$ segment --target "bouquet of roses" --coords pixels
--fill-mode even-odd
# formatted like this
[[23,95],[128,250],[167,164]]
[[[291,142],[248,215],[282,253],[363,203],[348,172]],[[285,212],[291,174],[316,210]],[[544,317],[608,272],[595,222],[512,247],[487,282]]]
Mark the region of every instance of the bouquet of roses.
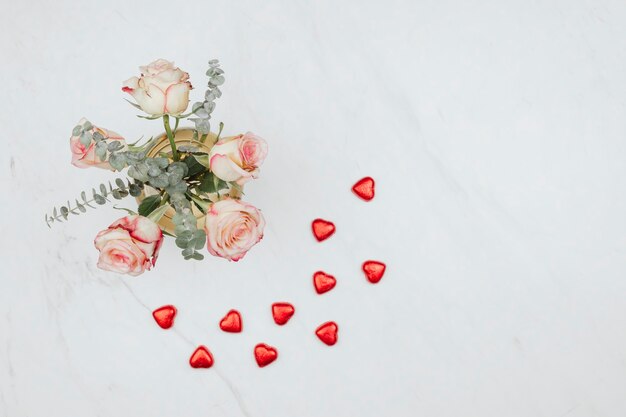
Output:
[[[138,144],[129,144],[117,133],[94,125],[84,118],[73,128],[70,143],[73,165],[80,168],[96,167],[126,173],[127,179],[115,178],[114,183],[101,184],[89,194],[83,191],[73,204],[69,202],[44,217],[48,226],[57,221],[67,220],[70,214],[78,215],[98,205],[129,196],[135,197],[139,204],[137,210],[123,209],[130,214],[117,220],[96,235],[94,243],[100,253],[98,268],[137,276],[155,265],[164,234],[173,236],[185,259],[201,260],[205,241],[209,253],[233,261],[241,259],[249,249],[262,239],[265,222],[260,210],[241,200],[243,184],[256,177],[267,153],[267,143],[251,132],[229,137],[220,137],[224,126],[220,122],[218,134],[211,133],[210,122],[216,99],[222,95],[220,87],[224,82],[224,73],[217,60],[209,60],[208,85],[203,101],[194,103],[190,111],[186,113],[192,88],[188,74],[167,61],[160,59],[140,68],[141,75],[127,80],[121,89],[134,99],[133,106],[148,114],[138,116],[145,119],[162,121],[165,133]],[[193,127],[181,128],[178,124],[186,119],[194,123]]]

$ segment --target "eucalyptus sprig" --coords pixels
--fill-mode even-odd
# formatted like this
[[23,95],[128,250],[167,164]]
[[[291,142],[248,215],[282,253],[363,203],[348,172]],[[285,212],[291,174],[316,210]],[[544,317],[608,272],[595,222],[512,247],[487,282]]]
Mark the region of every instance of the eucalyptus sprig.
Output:
[[74,207],[68,199],[66,206],[54,207],[50,215],[46,213],[44,218],[49,228],[55,221],[61,222],[64,220],[68,220],[69,214],[78,215],[87,211],[87,207],[94,209],[97,208],[91,204],[103,205],[110,201],[109,197],[119,200],[129,195],[136,197],[140,195],[144,186],[140,181],[131,182],[127,179],[126,184],[121,178],[115,178],[116,188],[108,181],[108,188],[105,183],[100,184],[97,192],[96,188],[92,188],[91,198],[87,198],[87,191],[82,191],[80,195],[80,201],[76,197]]
[[193,104],[191,114],[196,117],[188,119],[195,123],[196,130],[202,135],[200,141],[204,143],[208,134],[210,133],[210,123],[211,115],[214,110],[216,105],[215,100],[220,97],[221,97],[222,93],[219,87],[225,82],[224,71],[220,67],[219,61],[217,59],[209,60],[209,68],[205,74],[209,77],[208,88],[205,93],[205,100],[201,102],[197,102]]

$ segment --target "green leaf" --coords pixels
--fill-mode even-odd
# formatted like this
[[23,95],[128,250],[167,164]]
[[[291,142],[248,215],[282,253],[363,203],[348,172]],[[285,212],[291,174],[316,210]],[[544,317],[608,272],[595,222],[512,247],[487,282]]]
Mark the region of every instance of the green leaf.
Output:
[[[209,168],[207,164],[208,164],[208,155],[204,154],[205,155],[191,155],[185,158],[184,161],[188,168],[188,176],[194,176],[200,173],[205,171]],[[206,164],[201,162],[198,158],[207,160]]]
[[152,212],[160,205],[161,201],[161,195],[154,195],[145,198],[139,205],[138,210],[139,215],[146,216],[146,217]]
[[140,110],[142,110],[140,106],[138,104],[134,103],[127,99],[123,99],[126,101],[134,107]]
[[151,220],[156,223],[160,220],[166,211],[170,208],[170,204],[165,204],[153,210],[147,217]]
[[106,197],[108,192],[107,191],[107,190],[106,186],[104,184],[100,184],[100,191],[103,197]]
[[206,213],[208,209],[211,205],[212,204],[210,201],[206,201],[190,193],[188,194],[192,200],[200,209],[203,213]]
[[149,116],[137,115],[137,117],[149,120],[154,120],[159,119],[162,117],[160,116]]
[[61,214],[63,217],[63,218],[67,220],[69,211],[67,207],[63,206],[60,209]]
[[200,183],[197,188],[200,191],[204,193],[215,193],[216,191],[214,179],[214,175],[210,172],[206,172],[200,179]]
[[126,212],[130,215],[136,215],[137,213],[129,209],[123,207],[119,207],[115,205],[112,207],[117,210],[125,211]]
[[78,125],[73,128],[72,135],[76,137],[77,136],[81,135],[82,131],[83,131],[83,127],[79,125]]

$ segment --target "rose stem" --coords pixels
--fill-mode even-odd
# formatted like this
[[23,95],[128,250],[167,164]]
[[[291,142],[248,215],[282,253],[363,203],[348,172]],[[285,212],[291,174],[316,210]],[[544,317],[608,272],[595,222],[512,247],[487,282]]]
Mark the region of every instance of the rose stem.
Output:
[[179,155],[177,151],[175,143],[174,138],[169,122],[169,116],[170,115],[167,114],[163,115],[163,121],[167,136],[169,140],[172,151],[173,160],[175,161],[179,161]]

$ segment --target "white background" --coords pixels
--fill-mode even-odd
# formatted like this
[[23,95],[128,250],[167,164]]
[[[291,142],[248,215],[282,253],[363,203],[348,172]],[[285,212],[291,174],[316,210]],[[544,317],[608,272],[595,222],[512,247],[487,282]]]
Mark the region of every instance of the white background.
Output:
[[[581,417],[626,416],[626,4],[623,0],[501,1],[185,1],[2,1],[0,18],[1,142],[0,415],[9,417],[172,416],[368,417],[372,416]],[[268,223],[264,240],[237,264],[211,257],[196,263],[183,261],[171,239],[166,241],[156,268],[138,279],[97,270],[93,235],[123,214],[107,206],[47,230],[43,213],[112,176],[103,170],[78,170],[69,164],[68,134],[82,115],[133,140],[161,132],[159,123],[138,119],[120,89],[123,80],[138,73],[138,66],[160,57],[169,59],[191,74],[194,101],[202,98],[208,59],[220,58],[227,77],[213,120],[226,122],[226,135],[251,130],[267,139],[271,148],[260,179],[248,185],[245,198],[263,210]],[[378,180],[375,201],[365,204],[350,193],[352,183],[367,174]],[[268,309],[272,301],[293,301],[298,312],[285,327],[275,326]],[[367,258],[382,259],[389,269],[379,285],[366,283],[359,266]],[[180,309],[174,330],[157,328],[150,311],[170,302]],[[312,239],[309,222],[319,216],[336,222],[337,234],[321,245]],[[187,361],[196,344],[209,346],[217,362],[210,370],[192,370]],[[279,348],[279,360],[262,370],[255,365],[251,348],[260,341]],[[338,321],[341,341],[333,347],[324,346],[312,332],[325,320]],[[230,307],[243,312],[243,334],[221,333],[216,324]],[[311,286],[311,274],[320,268],[338,277],[334,291],[318,297]]]

